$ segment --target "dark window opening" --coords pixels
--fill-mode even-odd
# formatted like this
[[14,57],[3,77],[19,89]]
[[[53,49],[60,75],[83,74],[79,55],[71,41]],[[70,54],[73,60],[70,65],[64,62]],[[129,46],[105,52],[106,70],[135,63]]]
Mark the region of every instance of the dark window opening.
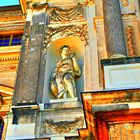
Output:
[[2,118],[0,118],[0,139],[2,139],[2,135],[4,126],[4,122]]
[[22,37],[23,34],[19,33],[20,34],[16,34],[4,35],[0,35],[0,47],[3,46],[10,46],[21,45],[21,41]]

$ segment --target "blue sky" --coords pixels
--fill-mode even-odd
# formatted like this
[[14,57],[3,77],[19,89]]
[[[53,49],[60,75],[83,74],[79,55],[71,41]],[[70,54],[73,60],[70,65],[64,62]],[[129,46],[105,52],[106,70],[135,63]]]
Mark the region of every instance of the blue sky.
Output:
[[0,0],[0,7],[5,6],[15,5],[19,5],[19,0]]

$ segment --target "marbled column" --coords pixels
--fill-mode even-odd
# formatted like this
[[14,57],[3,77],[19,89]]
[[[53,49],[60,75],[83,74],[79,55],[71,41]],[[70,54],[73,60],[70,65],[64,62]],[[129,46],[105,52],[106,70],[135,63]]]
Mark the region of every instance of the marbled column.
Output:
[[106,45],[108,53],[108,55],[109,57],[113,55],[120,54],[125,55],[125,57],[127,53],[126,52],[125,42],[123,26],[122,20],[120,7],[119,0],[103,0],[103,4],[104,18],[105,35],[106,37]]
[[45,22],[46,15],[44,10],[44,12],[33,13],[32,22],[32,24],[28,24],[28,21],[25,28],[25,40],[23,41],[21,53],[20,61],[17,78],[16,84],[14,97],[13,100],[13,105],[15,105],[23,103],[27,103],[27,104],[31,103],[35,103],[37,102],[36,98],[37,96],[38,82],[39,78],[40,68],[41,55],[43,38]]

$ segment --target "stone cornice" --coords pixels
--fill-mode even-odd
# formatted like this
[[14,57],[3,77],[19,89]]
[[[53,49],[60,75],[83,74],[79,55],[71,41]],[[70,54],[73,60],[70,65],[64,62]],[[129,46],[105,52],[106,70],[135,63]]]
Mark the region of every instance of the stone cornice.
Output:
[[47,0],[47,3],[46,0],[20,0],[20,4],[22,9],[23,14],[27,14],[27,9],[37,9],[35,10],[39,9],[51,7],[61,7],[65,9],[66,8],[70,8],[77,5],[79,3],[83,5],[85,5],[89,6],[95,3],[95,0]]
[[5,54],[9,53],[13,53],[18,52],[19,54],[21,47],[21,45],[17,46],[12,46],[8,47],[10,46],[6,47],[0,47],[0,56],[5,53]]

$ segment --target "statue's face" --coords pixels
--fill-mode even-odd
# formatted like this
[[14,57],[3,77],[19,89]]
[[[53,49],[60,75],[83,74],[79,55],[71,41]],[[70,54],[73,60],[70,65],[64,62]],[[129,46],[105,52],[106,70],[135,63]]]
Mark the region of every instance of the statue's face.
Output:
[[68,48],[63,48],[62,53],[62,55],[69,55],[70,53],[70,49]]

